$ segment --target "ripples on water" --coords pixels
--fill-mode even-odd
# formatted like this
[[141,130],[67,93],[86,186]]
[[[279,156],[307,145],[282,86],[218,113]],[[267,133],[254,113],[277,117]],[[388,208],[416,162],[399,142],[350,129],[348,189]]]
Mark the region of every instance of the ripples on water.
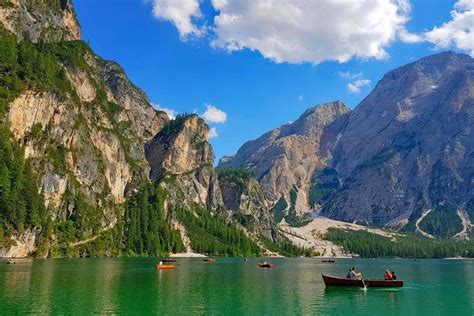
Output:
[[[238,314],[255,315],[354,315],[358,314],[389,315],[474,315],[474,262],[462,260],[402,260],[342,259],[333,264],[322,263],[320,259],[270,259],[277,267],[273,269],[256,268],[257,258],[244,262],[239,258],[223,258],[214,263],[207,263],[199,259],[178,259],[178,269],[156,271],[154,266],[158,259],[146,258],[122,259],[77,259],[21,260],[15,265],[7,265],[0,261],[0,315],[21,314],[123,314],[172,315],[195,314],[228,315]],[[398,277],[405,280],[405,288],[393,289],[325,288],[321,278],[321,273],[344,276],[350,266],[355,266],[369,278],[380,278],[385,269],[396,270]]]

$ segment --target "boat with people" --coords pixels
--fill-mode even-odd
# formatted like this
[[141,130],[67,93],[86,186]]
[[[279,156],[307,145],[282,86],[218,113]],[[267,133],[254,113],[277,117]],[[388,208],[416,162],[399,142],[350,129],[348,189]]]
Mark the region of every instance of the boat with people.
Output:
[[206,258],[202,261],[209,262],[214,262],[217,260],[213,258]]
[[172,263],[176,262],[176,259],[166,258],[168,259],[162,259],[161,261],[164,263]]
[[16,264],[16,260],[15,262],[11,257],[6,263],[7,264]]
[[273,264],[263,260],[261,261],[257,264],[258,267],[265,268],[273,268],[274,266]]
[[156,267],[159,270],[165,270],[174,269],[178,266],[177,265],[169,264],[157,264]]
[[395,280],[373,279],[356,279],[336,277],[322,274],[323,280],[326,286],[353,287],[362,287],[360,288],[369,287],[403,287],[404,283],[403,280]]
[[335,263],[336,261],[332,259],[324,259],[323,258],[322,263]]

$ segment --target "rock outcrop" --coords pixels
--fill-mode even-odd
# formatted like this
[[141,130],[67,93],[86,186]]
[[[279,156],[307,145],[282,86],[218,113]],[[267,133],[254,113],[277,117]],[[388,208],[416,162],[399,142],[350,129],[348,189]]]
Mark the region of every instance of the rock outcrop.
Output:
[[338,101],[316,106],[307,110],[297,121],[282,126],[267,133],[255,140],[245,143],[238,151],[235,156],[228,156],[220,161],[219,167],[226,168],[244,168],[250,170],[260,182],[265,198],[277,214],[278,221],[288,215],[295,216],[310,211],[313,207],[310,202],[310,192],[313,174],[318,170],[325,168],[332,159],[331,151],[340,131],[343,127],[349,110],[342,102]]
[[258,181],[249,174],[243,173],[243,174],[236,170],[219,170],[219,184],[222,195],[224,205],[227,210],[231,211],[234,219],[235,220],[257,235],[261,235],[270,240],[277,240],[277,230],[273,215],[270,210],[270,207],[264,197],[261,186]]
[[203,120],[196,115],[179,116],[167,125],[151,140],[145,146],[146,157],[151,167],[150,176],[151,181],[161,182],[166,188],[169,195],[168,202],[177,207],[189,207],[198,206],[216,210],[223,206],[217,175],[213,167],[214,157],[211,145],[207,142],[209,129]]
[[63,41],[80,40],[80,27],[73,9],[71,0],[47,1],[15,0],[2,0],[0,3],[0,21],[6,29],[16,35],[18,41],[28,40],[34,43],[39,42],[56,42]]

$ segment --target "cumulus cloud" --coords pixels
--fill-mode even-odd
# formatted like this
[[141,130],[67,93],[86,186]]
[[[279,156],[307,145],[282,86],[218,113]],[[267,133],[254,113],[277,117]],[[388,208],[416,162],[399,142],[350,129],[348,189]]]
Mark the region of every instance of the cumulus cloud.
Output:
[[206,110],[202,115],[202,116],[207,123],[225,123],[227,119],[227,114],[223,111],[214,106],[214,105],[210,104],[206,105]]
[[344,72],[338,71],[338,73],[342,78],[347,79],[353,79],[358,78],[362,76],[362,72],[356,73],[351,73],[350,71],[346,71]]
[[371,81],[367,79],[360,79],[348,84],[347,85],[347,89],[352,93],[359,93],[362,87],[369,86],[371,83]]
[[474,56],[474,0],[460,0],[455,3],[454,8],[451,12],[451,20],[438,27],[433,28],[432,30],[424,34],[424,39],[432,43],[438,48],[447,48],[453,46],[468,53],[472,56]]
[[202,18],[199,2],[198,0],[151,0],[153,5],[153,15],[159,19],[172,22],[178,30],[181,39],[184,40],[191,36],[199,37],[205,34],[205,29],[196,25],[193,20],[197,18]]
[[208,138],[208,139],[217,138],[218,136],[217,131],[215,127],[213,127],[209,129]]
[[212,4],[218,13],[214,19],[214,29],[215,37],[212,42],[212,46],[223,48],[230,52],[247,48],[258,51],[265,57],[277,62],[299,63],[306,62],[317,64],[323,61],[330,60],[345,62],[354,57],[383,59],[388,55],[385,49],[391,42],[397,39],[398,33],[405,29],[405,24],[409,19],[410,5],[408,0],[369,0],[359,1],[321,0],[316,1],[298,0],[268,0],[264,1],[248,0],[213,0]]
[[177,113],[176,111],[166,107],[162,107],[158,104],[152,104],[153,107],[157,110],[162,111],[166,113],[170,119],[174,119],[176,117]]

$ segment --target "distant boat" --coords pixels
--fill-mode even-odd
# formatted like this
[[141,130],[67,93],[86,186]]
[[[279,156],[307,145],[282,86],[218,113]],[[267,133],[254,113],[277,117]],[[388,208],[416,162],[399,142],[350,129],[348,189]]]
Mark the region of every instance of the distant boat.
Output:
[[258,263],[257,266],[263,268],[270,268],[274,267],[274,265],[270,263]]
[[362,287],[360,288],[367,287],[403,287],[404,282],[401,280],[388,280],[368,279],[358,280],[347,278],[343,278],[328,276],[322,274],[322,277],[326,286],[353,287]]
[[330,259],[323,259],[322,262],[325,263],[334,263],[337,261]]
[[202,261],[209,262],[215,262],[216,260],[217,259],[210,258],[206,258]]
[[5,263],[8,264],[16,264],[16,261],[12,260],[14,259],[10,259]]
[[176,259],[175,259],[169,258],[171,259],[162,259],[161,261],[164,263],[171,263],[176,262]]
[[171,264],[157,264],[156,267],[158,270],[163,270],[174,269],[178,266]]

